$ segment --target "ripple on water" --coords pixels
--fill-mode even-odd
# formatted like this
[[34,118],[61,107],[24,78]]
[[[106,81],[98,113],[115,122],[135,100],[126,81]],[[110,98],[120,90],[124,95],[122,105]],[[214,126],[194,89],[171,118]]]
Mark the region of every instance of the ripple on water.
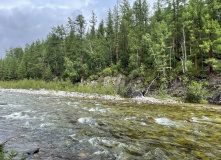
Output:
[[40,125],[41,128],[45,128],[50,127],[55,125],[52,123],[44,123]]
[[92,108],[88,111],[92,112],[96,112],[105,113],[109,110],[107,109],[103,109],[96,107],[97,108]]
[[15,112],[13,113],[2,117],[5,117],[7,119],[28,119],[31,118],[27,115],[25,114],[24,116],[24,112]]
[[[137,155],[138,153],[141,157],[142,153],[142,152],[139,147],[138,149],[136,146],[130,144],[126,144],[118,141],[116,141],[112,139],[101,137],[94,137],[88,140],[88,141],[96,151],[96,152],[92,153],[95,155],[110,155],[114,153],[114,157],[116,157],[118,159],[126,159],[130,158],[128,156],[131,154]],[[110,153],[110,149],[112,150]]]
[[89,124],[90,126],[93,125],[97,126],[98,125],[96,121],[90,117],[81,117],[83,118],[79,118],[78,121],[79,123],[84,124]]

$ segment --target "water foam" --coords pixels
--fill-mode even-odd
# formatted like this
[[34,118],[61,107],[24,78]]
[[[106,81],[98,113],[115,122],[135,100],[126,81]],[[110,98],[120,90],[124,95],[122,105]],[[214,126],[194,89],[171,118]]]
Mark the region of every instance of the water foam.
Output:
[[170,126],[174,125],[178,124],[177,123],[167,118],[157,118],[155,119],[157,124]]
[[89,124],[90,126],[93,125],[97,126],[98,125],[95,121],[95,120],[90,117],[81,117],[83,118],[79,118],[78,121],[79,123],[84,124]]
[[92,108],[88,111],[92,112],[96,112],[105,113],[109,110],[107,109],[103,109],[96,107],[97,108]]
[[[31,118],[28,116],[27,115],[23,115],[22,112],[14,112],[14,113],[2,117],[4,117],[8,119],[28,119],[28,118]],[[23,112],[23,113],[25,113]]]

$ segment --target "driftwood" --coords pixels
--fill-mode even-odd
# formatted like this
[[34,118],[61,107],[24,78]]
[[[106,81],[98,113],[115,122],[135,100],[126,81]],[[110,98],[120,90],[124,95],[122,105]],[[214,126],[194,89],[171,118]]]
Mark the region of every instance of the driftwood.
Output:
[[152,80],[150,84],[146,89],[143,93],[142,91],[144,97],[148,92],[153,83],[160,75],[159,72],[156,77]]

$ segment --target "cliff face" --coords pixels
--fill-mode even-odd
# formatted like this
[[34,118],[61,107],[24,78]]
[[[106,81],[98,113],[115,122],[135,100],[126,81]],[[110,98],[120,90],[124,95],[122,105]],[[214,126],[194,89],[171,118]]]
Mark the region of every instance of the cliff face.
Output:
[[208,89],[212,96],[213,97],[207,98],[207,99],[210,104],[214,104],[221,105],[221,76],[215,76],[211,78],[210,78],[209,82],[209,86]]
[[[90,85],[94,87],[98,85],[102,85],[104,87],[113,87],[117,94],[121,95],[122,96],[130,98],[141,97],[143,96],[146,89],[150,83],[149,84],[145,83],[145,79],[141,77],[136,77],[132,79],[131,79],[121,74],[116,75],[118,76],[110,77],[112,76],[101,77],[96,80],[81,82],[85,85]],[[214,76],[209,79],[207,87],[207,91],[208,91],[211,97],[207,98],[208,103],[221,105],[221,76]],[[189,83],[185,83],[185,85],[180,79],[176,78],[174,78],[174,79],[170,84],[164,85],[166,86],[163,91],[165,93],[173,97],[185,98],[185,94]],[[159,93],[159,87],[161,82],[157,79],[150,87],[148,94],[153,95],[158,95]]]

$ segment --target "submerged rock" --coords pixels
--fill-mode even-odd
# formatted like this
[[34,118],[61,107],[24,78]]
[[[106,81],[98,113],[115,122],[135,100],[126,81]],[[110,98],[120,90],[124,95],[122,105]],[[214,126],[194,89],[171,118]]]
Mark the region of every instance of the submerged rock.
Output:
[[195,121],[192,117],[191,118],[187,118],[186,121],[192,123],[196,122]]
[[83,153],[79,153],[78,156],[81,160],[82,159],[88,158],[89,154],[87,153],[81,152]]
[[37,148],[30,150],[26,152],[28,155],[32,155],[37,154],[40,150],[40,148]]
[[7,103],[0,103],[0,105],[7,105]]
[[149,123],[155,123],[156,121],[154,118],[150,117],[148,117],[147,120]]

